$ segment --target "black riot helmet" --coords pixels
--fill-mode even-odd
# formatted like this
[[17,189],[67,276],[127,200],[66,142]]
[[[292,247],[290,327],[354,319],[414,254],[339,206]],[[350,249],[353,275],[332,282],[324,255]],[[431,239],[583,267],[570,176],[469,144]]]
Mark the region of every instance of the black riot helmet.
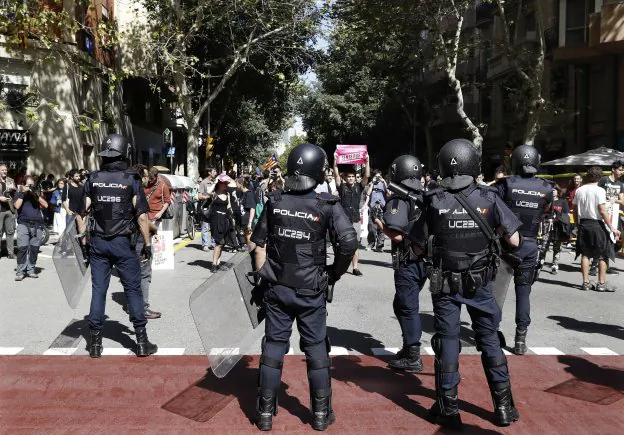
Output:
[[422,190],[422,185],[421,181],[422,173],[422,165],[418,158],[411,155],[401,155],[394,160],[390,166],[389,173],[390,181],[394,183],[402,185],[413,190]]
[[537,173],[540,165],[541,156],[535,148],[535,147],[528,145],[520,145],[512,152],[511,159],[512,174],[517,175],[533,175]]
[[443,146],[438,155],[438,164],[442,180],[440,184],[443,188],[453,190],[463,189],[473,183],[475,178],[479,176],[481,164],[481,158],[479,153],[472,142],[466,139],[455,139],[448,142]]
[[127,139],[123,136],[118,134],[110,134],[103,139],[101,146],[101,150],[98,156],[103,158],[116,159],[120,158],[123,159],[129,159],[130,157],[131,148],[129,143]]
[[292,149],[288,157],[287,164],[287,175],[285,179],[285,189],[293,191],[304,191],[314,188],[325,180],[325,171],[328,166],[327,156],[324,150],[315,144],[305,143],[299,145]]

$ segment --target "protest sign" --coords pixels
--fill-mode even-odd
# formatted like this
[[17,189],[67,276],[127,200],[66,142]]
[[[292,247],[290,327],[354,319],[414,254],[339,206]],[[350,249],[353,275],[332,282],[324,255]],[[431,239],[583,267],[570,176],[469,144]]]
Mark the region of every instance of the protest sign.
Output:
[[158,236],[154,236],[152,240],[152,248],[153,252],[152,265],[153,270],[174,270],[174,252],[173,231],[159,231]]
[[367,145],[338,145],[336,150],[337,154],[337,164],[365,164],[367,155]]

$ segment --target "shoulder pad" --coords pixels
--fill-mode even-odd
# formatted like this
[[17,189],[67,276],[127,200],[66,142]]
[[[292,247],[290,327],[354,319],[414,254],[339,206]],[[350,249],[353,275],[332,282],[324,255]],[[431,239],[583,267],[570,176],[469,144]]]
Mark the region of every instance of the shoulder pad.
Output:
[[331,194],[326,192],[321,192],[323,193],[318,193],[316,196],[317,200],[325,202],[331,205],[336,204],[339,200],[339,198],[334,195]]
[[96,179],[99,175],[100,171],[95,171],[91,173],[88,179],[89,179],[89,181]]
[[554,181],[550,180],[542,179],[544,186],[546,187],[555,188],[553,187],[557,184]]
[[476,187],[481,196],[493,202],[496,200],[497,194],[497,189],[493,187],[489,186],[484,186],[480,185]]

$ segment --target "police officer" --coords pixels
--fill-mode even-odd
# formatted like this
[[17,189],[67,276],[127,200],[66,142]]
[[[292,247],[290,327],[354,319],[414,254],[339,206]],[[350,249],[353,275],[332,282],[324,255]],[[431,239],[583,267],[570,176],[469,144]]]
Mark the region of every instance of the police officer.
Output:
[[537,278],[538,270],[538,249],[536,240],[540,226],[545,214],[551,207],[553,199],[552,186],[550,182],[535,177],[540,164],[540,155],[533,146],[521,145],[514,150],[511,156],[512,176],[502,179],[495,185],[500,196],[521,221],[522,225],[519,231],[523,239],[520,247],[513,253],[519,263],[514,269],[514,278],[516,297],[516,314],[515,318],[516,326],[514,353],[521,356],[527,352],[526,339],[527,331],[530,324],[530,299],[531,287]]
[[[258,273],[268,284],[264,297],[266,308],[265,335],[262,345],[256,415],[256,424],[261,431],[271,430],[272,416],[277,414],[277,400],[284,355],[288,352],[293,320],[297,318],[297,325],[301,338],[300,346],[306,357],[312,416],[312,427],[316,430],[325,430],[335,419],[331,403],[331,388],[329,351],[330,345],[326,335],[326,296],[340,276],[346,272],[358,245],[356,232],[335,196],[325,193],[314,193],[316,186],[324,181],[327,158],[325,153],[320,147],[310,144],[301,144],[293,149],[288,157],[285,193],[276,190],[270,194],[251,238],[255,248]],[[335,230],[337,243],[334,264],[326,268],[326,233]]]
[[[431,417],[439,424],[457,430],[462,426],[458,406],[460,335],[460,319],[461,305],[465,303],[472,321],[477,347],[482,353],[481,359],[491,392],[495,410],[496,423],[505,427],[520,418],[513,401],[506,358],[502,350],[504,343],[497,332],[502,315],[494,297],[492,283],[497,271],[499,246],[504,242],[515,248],[520,240],[517,230],[522,224],[492,189],[475,185],[475,180],[480,172],[480,156],[472,143],[465,139],[455,139],[444,145],[437,158],[442,180],[439,187],[426,193],[426,231],[421,235],[420,246],[427,251],[427,261],[430,265],[429,275],[434,311],[434,323],[435,333],[432,339],[435,361],[436,402],[430,410]],[[499,232],[505,240],[499,240]]]
[[392,255],[394,272],[395,292],[393,309],[401,329],[403,341],[402,348],[388,364],[391,368],[413,372],[422,372],[423,364],[420,355],[420,342],[422,334],[421,320],[419,314],[419,293],[426,280],[425,266],[422,256],[417,256],[412,249],[412,231],[415,225],[423,225],[419,220],[423,215],[421,210],[423,187],[421,183],[422,164],[416,157],[409,155],[402,155],[392,162],[389,173],[391,183],[390,190],[397,192],[396,185],[404,192],[395,195],[386,205],[382,220],[378,218],[374,221],[392,241]]
[[89,318],[89,324],[91,340],[89,350],[91,358],[100,358],[102,351],[102,330],[104,325],[106,296],[113,266],[117,269],[128,301],[130,320],[135,328],[137,344],[136,354],[140,357],[151,355],[157,351],[157,346],[149,342],[145,327],[147,323],[144,313],[144,304],[141,288],[141,274],[140,261],[131,244],[131,236],[136,230],[134,222],[138,221],[140,231],[145,242],[142,254],[145,261],[150,261],[152,255],[149,234],[148,208],[143,189],[138,180],[128,171],[130,151],[130,146],[126,138],[117,134],[111,134],[105,138],[102,144],[103,151],[97,155],[102,158],[101,170],[93,173],[85,185],[86,209],[92,209],[90,259],[92,278],[92,297]]

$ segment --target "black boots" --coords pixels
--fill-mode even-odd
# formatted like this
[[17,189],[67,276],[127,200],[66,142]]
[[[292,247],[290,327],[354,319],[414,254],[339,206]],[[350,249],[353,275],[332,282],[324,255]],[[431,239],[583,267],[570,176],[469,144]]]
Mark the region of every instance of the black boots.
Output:
[[458,397],[457,386],[453,390],[441,391],[437,393],[437,400],[429,411],[429,414],[434,423],[438,424],[443,427],[453,430],[461,430],[462,426],[461,417],[459,413],[458,402]]
[[396,357],[388,362],[388,366],[393,369],[402,370],[419,373],[423,371],[423,364],[420,355],[420,345],[414,345],[408,346],[404,345],[402,349],[397,353]]
[[508,426],[515,421],[519,420],[519,411],[515,408],[511,390],[510,382],[505,382],[503,383],[496,383],[490,386],[495,410],[496,422],[499,426]]
[[256,426],[262,431],[268,431],[272,429],[272,417],[277,415],[278,408],[277,401],[277,391],[268,389],[259,389],[258,392],[256,410],[256,419],[255,417]]
[[89,348],[89,354],[91,358],[100,358],[102,353],[103,348],[102,343],[102,330],[90,330],[90,336],[91,340]]
[[519,355],[524,355],[527,351],[526,341],[527,329],[524,330],[516,329],[515,341],[514,354]]
[[331,404],[331,394],[332,396],[331,388],[318,390],[311,391],[312,424],[312,429],[319,431],[325,431],[329,425],[335,421],[335,416]]
[[136,353],[138,357],[143,357],[148,356],[157,352],[158,348],[156,345],[149,342],[146,331],[146,327],[139,327],[135,329],[137,345],[137,351]]

